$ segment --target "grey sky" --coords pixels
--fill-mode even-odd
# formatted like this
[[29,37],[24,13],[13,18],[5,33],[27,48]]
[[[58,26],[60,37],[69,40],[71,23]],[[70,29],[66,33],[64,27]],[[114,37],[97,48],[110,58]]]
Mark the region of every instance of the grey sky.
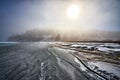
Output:
[[[37,28],[39,29],[43,28],[46,29],[50,28],[55,29],[70,29],[74,28],[82,30],[83,29],[96,29],[101,30],[116,31],[120,31],[120,0],[7,0],[1,0],[0,3],[0,41],[4,41],[8,36],[17,33],[21,33],[26,31],[29,30]],[[73,20],[72,20],[67,16],[66,11],[71,4],[76,4],[80,6],[80,14],[77,19]]]

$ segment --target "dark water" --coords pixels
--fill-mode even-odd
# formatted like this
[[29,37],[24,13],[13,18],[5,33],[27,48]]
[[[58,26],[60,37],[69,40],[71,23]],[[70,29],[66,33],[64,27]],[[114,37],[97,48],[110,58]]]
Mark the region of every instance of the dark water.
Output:
[[3,46],[8,46],[18,44],[18,42],[0,42],[0,47]]

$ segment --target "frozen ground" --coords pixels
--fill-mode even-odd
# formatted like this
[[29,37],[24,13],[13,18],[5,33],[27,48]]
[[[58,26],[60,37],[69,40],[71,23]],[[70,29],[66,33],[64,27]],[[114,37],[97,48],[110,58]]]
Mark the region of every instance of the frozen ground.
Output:
[[[75,42],[71,42],[63,43],[65,42],[61,42],[56,45],[56,46],[64,49],[71,50],[69,51],[76,55],[82,60],[85,62],[88,67],[99,74],[100,74],[111,80],[112,79],[119,80],[120,78],[120,61],[119,63],[120,59],[120,44],[114,43],[83,43]],[[76,59],[75,61],[77,61],[79,63]]]
[[71,44],[71,47],[74,48],[80,48],[88,50],[97,50],[102,52],[110,54],[108,53],[119,54],[120,54],[120,44],[112,43],[77,43],[75,44]]
[[74,56],[69,50],[60,48],[55,46],[55,45],[59,43],[49,42],[31,42],[27,43],[23,43],[15,44],[13,43],[9,45],[6,44],[8,43],[3,44],[7,46],[0,46],[0,80],[104,80],[105,78],[101,76],[90,70],[81,63],[79,59]]
[[97,71],[98,70],[100,73],[100,69],[102,71],[107,71],[109,75],[110,73],[111,75],[111,76],[115,74],[116,75],[120,77],[120,65],[112,64],[104,62],[100,62],[100,61],[95,62],[91,61],[93,62],[88,62],[88,63],[92,69],[93,65],[94,66],[94,70],[96,65],[98,67],[96,70]]

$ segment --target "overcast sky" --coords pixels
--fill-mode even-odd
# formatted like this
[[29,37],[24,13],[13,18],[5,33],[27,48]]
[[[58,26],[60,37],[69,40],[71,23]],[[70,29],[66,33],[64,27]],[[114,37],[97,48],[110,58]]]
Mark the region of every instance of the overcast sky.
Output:
[[[73,28],[82,30],[83,29],[94,29],[112,31],[120,31],[120,0],[0,0],[0,41],[2,41],[6,40],[8,36],[12,35],[12,34],[25,32],[25,31],[37,28],[42,29],[40,28],[49,29],[47,28],[56,29],[71,29]],[[66,13],[67,9],[73,4],[78,5],[80,10],[79,16],[75,19],[70,19],[68,15]]]

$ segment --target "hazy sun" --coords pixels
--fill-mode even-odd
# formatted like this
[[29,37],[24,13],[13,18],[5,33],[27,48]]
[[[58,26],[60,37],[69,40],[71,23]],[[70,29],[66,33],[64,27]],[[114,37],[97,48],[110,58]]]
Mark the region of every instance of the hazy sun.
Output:
[[69,6],[69,8],[67,10],[67,14],[69,18],[77,18],[79,15],[80,9],[78,5],[73,5]]

